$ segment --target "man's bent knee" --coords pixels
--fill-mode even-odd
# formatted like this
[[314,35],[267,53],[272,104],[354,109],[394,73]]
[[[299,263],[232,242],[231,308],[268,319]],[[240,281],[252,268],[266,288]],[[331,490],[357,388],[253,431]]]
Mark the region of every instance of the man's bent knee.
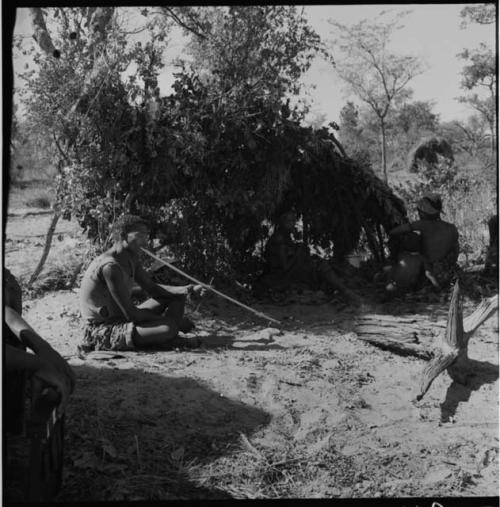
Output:
[[164,335],[166,340],[169,340],[174,338],[178,335],[179,331],[179,325],[174,321],[168,318],[169,322],[161,325],[161,334]]

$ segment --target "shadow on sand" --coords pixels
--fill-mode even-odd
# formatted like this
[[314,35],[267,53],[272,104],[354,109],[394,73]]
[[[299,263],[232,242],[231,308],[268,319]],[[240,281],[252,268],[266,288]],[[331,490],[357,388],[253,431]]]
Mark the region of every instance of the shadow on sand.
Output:
[[[286,348],[276,343],[272,337],[267,339],[265,338],[244,340],[244,338],[239,338],[229,335],[214,335],[212,336],[204,336],[202,339],[202,345],[201,350],[206,349],[218,349],[222,348],[236,350],[256,351],[263,350],[283,350]],[[195,348],[192,352],[196,352]]]
[[232,497],[227,492],[195,483],[188,475],[189,468],[196,464],[206,465],[230,452],[240,445],[241,434],[250,435],[271,420],[269,414],[257,408],[223,396],[197,380],[185,377],[167,377],[133,368],[120,370],[83,365],[73,367],[77,377],[77,387],[71,398],[67,410],[65,460],[65,479],[63,488],[57,500],[68,501],[203,499],[220,499]]
[[466,386],[454,381],[452,382],[447,391],[445,400],[441,405],[441,422],[448,422],[456,413],[459,404],[469,401],[472,392],[480,389],[484,384],[492,384],[498,379],[499,375],[498,366],[487,362],[469,359],[468,364],[474,373],[468,378]]

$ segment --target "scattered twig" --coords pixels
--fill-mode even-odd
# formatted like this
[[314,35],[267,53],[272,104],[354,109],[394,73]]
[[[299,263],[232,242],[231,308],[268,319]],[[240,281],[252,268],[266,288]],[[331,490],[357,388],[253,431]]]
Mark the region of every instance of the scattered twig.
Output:
[[136,445],[136,449],[138,462],[139,468],[142,468],[141,458],[140,454],[139,443],[137,435],[134,435]]
[[299,387],[303,386],[303,384],[291,382],[290,381],[282,380],[280,378],[279,382],[289,384],[287,385],[295,386],[299,386]]
[[46,237],[45,244],[41,259],[38,264],[30,278],[28,282],[28,288],[31,288],[33,284],[42,270],[44,266],[50,250],[54,233],[61,214],[59,210],[55,210],[51,223],[47,232]]
[[[289,463],[304,462],[308,462],[309,464],[309,457],[300,457],[296,458],[292,458],[284,460],[278,462],[274,462],[269,464],[269,467],[276,467],[288,464]],[[311,464],[318,464],[318,462],[314,463]]]
[[242,442],[248,451],[249,451],[253,454],[260,459],[266,460],[265,456],[260,453],[249,441],[247,437],[242,433],[240,433],[240,435]]

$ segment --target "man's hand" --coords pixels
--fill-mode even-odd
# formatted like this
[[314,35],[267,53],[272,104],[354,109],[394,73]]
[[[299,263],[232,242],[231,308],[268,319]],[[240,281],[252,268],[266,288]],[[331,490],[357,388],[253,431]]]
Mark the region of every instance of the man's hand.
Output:
[[69,395],[72,390],[71,384],[69,378],[49,363],[42,361],[42,365],[34,372],[33,376],[41,381],[45,384],[55,389],[61,396],[61,402],[58,408],[59,415],[63,413],[67,404],[69,397]]
[[189,297],[198,298],[203,296],[206,294],[207,290],[204,286],[200,285],[190,284],[192,285],[188,285],[187,292],[187,293]]
[[69,386],[71,392],[73,392],[75,384],[75,375],[73,371],[67,362],[62,358],[63,357],[48,344],[40,349],[37,354],[43,362],[50,366],[54,370],[58,372],[59,374],[64,376]]

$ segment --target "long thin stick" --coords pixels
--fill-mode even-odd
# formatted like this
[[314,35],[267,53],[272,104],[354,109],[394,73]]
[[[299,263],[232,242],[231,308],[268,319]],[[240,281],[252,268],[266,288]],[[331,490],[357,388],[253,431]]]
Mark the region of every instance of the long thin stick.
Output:
[[268,316],[262,312],[257,311],[246,305],[222,293],[208,285],[198,280],[179,269],[174,266],[166,261],[165,261],[143,248],[141,248],[144,252],[154,259],[162,263],[177,273],[200,285],[235,304],[240,306],[262,318],[264,318],[275,323],[280,324],[278,320]]

